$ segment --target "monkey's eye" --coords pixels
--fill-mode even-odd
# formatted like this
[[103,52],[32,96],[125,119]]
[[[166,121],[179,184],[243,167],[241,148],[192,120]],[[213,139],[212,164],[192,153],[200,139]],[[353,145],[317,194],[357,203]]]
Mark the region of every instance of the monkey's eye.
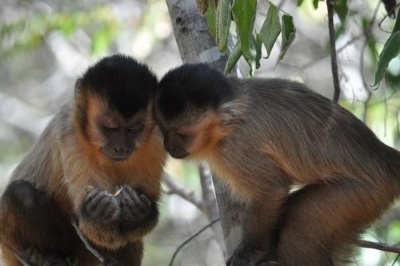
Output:
[[189,136],[188,134],[180,133],[176,133],[177,136],[182,140],[186,140],[190,137]]
[[111,127],[103,126],[103,130],[108,133],[111,133],[116,132],[120,129]]
[[138,133],[143,130],[144,126],[141,125],[141,126],[134,127],[128,128],[128,132],[131,133]]

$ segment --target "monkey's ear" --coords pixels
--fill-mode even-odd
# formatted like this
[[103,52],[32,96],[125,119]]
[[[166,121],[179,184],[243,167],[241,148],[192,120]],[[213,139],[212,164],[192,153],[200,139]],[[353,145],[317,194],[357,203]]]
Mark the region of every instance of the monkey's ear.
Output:
[[220,120],[221,126],[228,127],[234,125],[237,120],[240,119],[242,112],[238,107],[236,103],[232,101],[230,102],[226,102],[221,104],[218,109],[218,116]]

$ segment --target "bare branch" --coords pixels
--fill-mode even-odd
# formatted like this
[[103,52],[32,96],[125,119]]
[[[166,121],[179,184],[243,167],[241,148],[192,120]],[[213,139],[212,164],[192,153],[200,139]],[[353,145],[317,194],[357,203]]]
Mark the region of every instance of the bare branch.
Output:
[[202,228],[200,230],[190,237],[188,239],[178,246],[173,255],[170,261],[169,266],[172,266],[175,259],[178,253],[184,246],[195,238],[212,225],[220,220],[220,218],[218,218],[212,221],[208,224]]
[[87,249],[102,263],[104,263],[105,260],[103,256],[101,256],[99,252],[91,246],[87,239],[82,233],[79,228],[76,222],[77,221],[71,221],[72,226],[73,226],[76,231],[76,232],[84,244]]
[[[202,190],[202,194],[204,205],[204,210],[210,222],[219,217],[219,213],[216,196],[214,192],[214,188],[212,180],[211,170],[207,164],[203,162],[199,165],[199,169],[200,181]],[[213,233],[214,231],[215,238],[223,254],[224,258],[227,258],[226,247],[224,242],[224,238],[221,225],[219,224],[214,224],[212,227]]]
[[191,191],[181,185],[174,180],[169,174],[165,173],[163,175],[163,179],[166,184],[169,188],[170,189],[169,193],[179,195],[179,196],[195,205],[199,210],[204,211],[204,204],[202,199],[196,195],[194,191]]
[[337,61],[336,47],[335,30],[333,20],[333,0],[326,0],[327,7],[328,13],[329,37],[330,36],[331,58],[331,64],[333,80],[334,88],[334,94],[333,101],[338,102],[340,95],[340,88],[338,72]]
[[363,119],[364,123],[367,123],[367,118],[369,103],[372,97],[372,92],[365,79],[365,76],[363,72],[364,68],[364,56],[366,48],[371,37],[372,29],[372,27],[375,22],[377,14],[378,11],[381,3],[379,0],[378,2],[374,12],[373,16],[367,28],[363,31],[365,38],[365,39],[360,55],[360,73],[362,80],[365,91],[366,89],[367,95],[367,99],[364,104],[364,110]]
[[4,246],[7,250],[8,248],[8,251],[12,253],[23,266],[30,266],[30,265],[25,259],[21,257],[17,251],[16,251],[10,246],[4,243],[1,244]]
[[397,253],[400,254],[400,246],[393,245],[389,245],[382,243],[368,241],[362,240],[358,240],[357,239],[356,244],[361,247],[375,249],[387,252]]

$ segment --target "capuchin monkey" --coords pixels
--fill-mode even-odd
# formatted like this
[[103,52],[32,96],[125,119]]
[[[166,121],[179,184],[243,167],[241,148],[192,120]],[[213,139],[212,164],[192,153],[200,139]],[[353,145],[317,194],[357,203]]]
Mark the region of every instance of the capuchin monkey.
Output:
[[[225,76],[204,64],[193,64],[180,66],[166,74],[160,82],[156,95],[154,114],[164,137],[164,147],[172,157],[180,159],[205,160],[216,174],[228,183],[233,192],[246,203],[249,214],[245,216],[243,239],[226,264],[233,266],[273,265],[288,266],[329,266],[343,263],[341,258],[350,251],[350,246],[364,230],[389,207],[400,192],[400,153],[380,142],[367,126],[338,104],[312,91],[302,84],[282,79],[240,79]],[[291,193],[293,187],[299,185],[303,188]]]
[[85,247],[71,224],[71,219],[76,221],[80,230],[94,248],[106,259],[104,265],[140,266],[143,255],[143,237],[154,228],[158,220],[157,202],[160,198],[160,184],[166,153],[163,148],[162,135],[155,126],[152,116],[153,101],[158,81],[154,74],[144,65],[127,56],[115,55],[103,59],[88,69],[76,83],[74,98],[60,110],[44,131],[35,145],[14,171],[0,202],[0,236],[2,255],[6,265],[13,266],[22,265],[17,257],[21,258],[30,265],[61,266],[68,265],[67,260],[78,259],[78,265],[99,265],[100,263]]

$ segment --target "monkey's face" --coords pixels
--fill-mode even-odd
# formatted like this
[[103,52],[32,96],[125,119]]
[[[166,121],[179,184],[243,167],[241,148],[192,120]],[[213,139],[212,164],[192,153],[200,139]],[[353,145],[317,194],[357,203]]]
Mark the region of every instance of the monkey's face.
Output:
[[[207,112],[200,117],[191,116],[191,123],[187,120],[178,118],[174,120],[166,121],[160,117],[156,119],[164,138],[164,149],[173,157],[179,159],[185,158],[196,159],[200,159],[208,156],[208,154],[214,150],[214,147],[223,136],[221,134],[223,128],[221,126],[220,121],[215,114]],[[184,113],[190,117],[189,113],[193,114],[192,112]]]
[[168,128],[160,124],[160,131],[162,132],[164,139],[164,147],[167,152],[173,157],[179,159],[185,158],[191,153],[191,149],[192,143],[197,136],[188,128],[183,127],[181,128]]
[[99,130],[103,137],[103,145],[100,147],[105,156],[110,159],[116,161],[122,161],[128,159],[132,154],[136,146],[136,143],[138,140],[145,127],[145,123],[129,123],[125,122],[119,123],[115,123],[115,119],[112,123],[106,120],[99,124]]
[[182,158],[189,157],[197,159],[202,159],[210,154],[215,152],[215,146],[230,130],[236,118],[235,115],[234,105],[230,102],[234,99],[234,92],[232,83],[218,71],[204,64],[186,64],[170,71],[160,80],[156,93],[154,111],[156,120],[164,136],[164,147],[174,158]]
[[135,113],[130,117],[123,116],[117,111],[112,108],[110,108],[106,101],[98,97],[90,97],[88,105],[88,126],[86,127],[87,137],[92,144],[95,145],[102,154],[109,159],[115,161],[123,161],[130,158],[136,148],[146,142],[152,131],[153,125],[150,108],[150,105],[145,110],[141,110]]
[[98,136],[100,146],[102,151],[106,157],[114,161],[122,161],[128,159],[133,153],[136,147],[140,146],[143,141],[143,136],[148,134],[148,123],[146,115],[143,112],[134,116],[132,119],[122,119],[122,117],[114,114],[102,116],[102,118],[97,121],[97,133],[101,136]]

